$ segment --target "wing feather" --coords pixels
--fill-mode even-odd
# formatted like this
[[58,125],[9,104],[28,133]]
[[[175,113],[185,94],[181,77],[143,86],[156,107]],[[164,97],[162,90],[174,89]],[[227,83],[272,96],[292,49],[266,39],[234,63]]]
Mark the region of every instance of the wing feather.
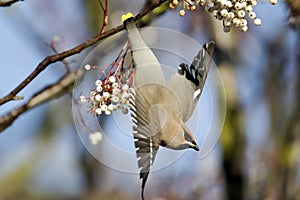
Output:
[[180,64],[178,68],[178,72],[168,81],[167,85],[173,90],[180,102],[181,108],[182,120],[185,122],[190,118],[193,112],[202,92],[207,76],[208,72],[210,68],[214,46],[214,42],[211,42],[204,44],[202,49],[198,53],[189,67],[187,64]]

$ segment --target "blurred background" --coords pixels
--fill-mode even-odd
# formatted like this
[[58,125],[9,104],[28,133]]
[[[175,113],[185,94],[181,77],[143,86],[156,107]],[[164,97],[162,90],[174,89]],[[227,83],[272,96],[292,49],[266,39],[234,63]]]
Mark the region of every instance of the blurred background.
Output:
[[[191,200],[196,199],[300,199],[300,71],[299,67],[300,57],[299,29],[290,27],[296,18],[291,18],[291,12],[287,2],[281,1],[275,6],[260,1],[254,10],[262,20],[262,25],[258,27],[251,25],[246,33],[236,30],[223,34],[222,25],[200,8],[193,12],[187,12],[183,19],[178,15],[179,9],[166,10],[167,6],[163,6],[156,10],[156,14],[142,19],[142,25],[168,28],[185,34],[201,44],[211,39],[215,40],[217,45],[214,59],[222,78],[226,95],[220,91],[212,105],[219,110],[226,110],[225,122],[218,142],[207,156],[199,158],[194,152],[188,151],[171,165],[167,167],[150,174],[145,193],[147,199]],[[72,99],[67,93],[65,96],[33,109],[19,117],[14,123],[0,134],[0,200],[11,200],[26,199],[31,200],[104,199],[140,199],[140,186],[138,174],[126,173],[112,168],[98,161],[86,150],[77,133],[72,116]],[[59,39],[58,51],[62,51],[73,47],[98,33],[101,28],[103,13],[97,0],[54,0],[50,1],[28,0],[14,4],[8,8],[0,8],[0,60],[1,64],[0,83],[0,97],[6,95],[30,73],[47,56],[53,54],[48,44],[55,38]],[[27,100],[38,90],[58,80],[65,71],[63,64],[56,63],[51,65],[20,93]],[[109,29],[119,25],[121,15],[130,10],[136,14],[151,1],[133,0],[110,0],[109,5]],[[91,48],[80,54],[67,59],[72,69],[77,69]],[[0,106],[0,115],[5,114],[23,102],[10,102]],[[118,155],[102,148],[104,154],[118,160]],[[103,51],[99,57],[105,57],[111,51]],[[164,159],[162,154],[158,154],[156,159]],[[110,48],[114,49],[115,43],[111,42]],[[297,8],[291,10],[297,15]],[[220,106],[218,102],[227,102]],[[205,111],[203,115],[207,115],[209,111]]]

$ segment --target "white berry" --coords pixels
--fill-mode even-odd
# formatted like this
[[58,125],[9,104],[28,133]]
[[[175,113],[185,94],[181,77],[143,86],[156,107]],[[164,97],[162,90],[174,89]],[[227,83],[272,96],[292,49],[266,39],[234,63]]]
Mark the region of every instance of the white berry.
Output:
[[115,108],[116,107],[112,104],[109,104],[108,106],[108,110],[113,111]]
[[250,11],[252,12],[249,12],[249,18],[254,19],[256,18],[256,13],[254,11]]
[[110,97],[110,93],[108,92],[104,92],[103,95],[104,98],[106,99]]
[[100,80],[96,80],[95,83],[96,86],[101,86],[102,85],[102,81]]
[[110,76],[109,79],[110,82],[112,83],[116,82],[116,77],[114,76]]
[[95,111],[96,114],[99,115],[103,112],[102,111],[100,108],[97,108]]
[[117,88],[118,87],[118,83],[116,82],[115,81],[112,85],[113,88]]
[[110,110],[106,110],[105,113],[106,115],[110,115],[111,113],[111,111]]
[[180,10],[179,14],[180,16],[184,16],[185,15],[185,11],[184,10]]
[[238,17],[241,18],[245,17],[245,11],[244,10],[240,10],[239,12],[238,10]]
[[79,98],[81,103],[84,103],[86,100],[85,96],[81,95]]
[[248,30],[248,26],[244,26],[240,29],[244,32],[246,32]]
[[99,92],[101,92],[103,90],[102,85],[101,87],[100,85],[96,87],[96,91]]
[[88,64],[87,63],[84,67],[87,71],[91,69],[91,66]]
[[100,102],[101,100],[102,102],[102,98],[103,99],[101,95],[97,94],[95,97],[95,100]]
[[226,9],[222,9],[220,13],[223,17],[226,17],[228,15],[228,11]]
[[101,104],[101,109],[102,111],[106,111],[107,109],[107,105],[103,104],[102,106]]
[[261,25],[261,19],[257,18],[254,20],[254,24],[257,26]]

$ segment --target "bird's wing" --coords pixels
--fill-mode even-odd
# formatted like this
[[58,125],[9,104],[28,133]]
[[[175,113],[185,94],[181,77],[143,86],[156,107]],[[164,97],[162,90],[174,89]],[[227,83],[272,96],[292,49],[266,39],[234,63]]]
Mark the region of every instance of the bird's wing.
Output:
[[144,199],[143,195],[146,182],[157,152],[159,147],[159,142],[158,137],[159,129],[158,129],[160,121],[156,118],[151,117],[152,114],[155,115],[155,113],[151,113],[150,104],[148,100],[142,94],[139,90],[131,91],[130,96],[130,102],[129,106],[131,111],[131,115],[133,123],[133,131],[135,147],[139,170],[140,174],[140,178],[142,183],[142,198]]
[[214,42],[212,40],[211,42],[204,44],[202,49],[198,53],[189,67],[187,64],[182,63],[178,68],[178,72],[169,80],[167,84],[173,91],[176,95],[180,103],[182,120],[185,122],[190,118],[193,112],[202,92],[207,76],[208,72],[210,68],[214,46]]
[[149,83],[165,83],[165,79],[159,62],[154,54],[148,46],[146,45],[137,28],[132,17],[131,17],[127,19],[124,19],[124,24],[126,28],[131,47],[133,60],[135,65],[135,81],[136,87],[138,87],[144,84]]

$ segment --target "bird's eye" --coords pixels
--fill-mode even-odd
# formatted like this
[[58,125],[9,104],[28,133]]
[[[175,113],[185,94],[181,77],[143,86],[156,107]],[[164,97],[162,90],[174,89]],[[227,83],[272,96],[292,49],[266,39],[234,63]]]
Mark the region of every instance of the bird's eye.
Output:
[[192,138],[185,132],[184,135],[185,140],[189,142],[193,142]]
[[166,142],[162,140],[160,143],[160,145],[164,147],[168,145],[167,144]]

